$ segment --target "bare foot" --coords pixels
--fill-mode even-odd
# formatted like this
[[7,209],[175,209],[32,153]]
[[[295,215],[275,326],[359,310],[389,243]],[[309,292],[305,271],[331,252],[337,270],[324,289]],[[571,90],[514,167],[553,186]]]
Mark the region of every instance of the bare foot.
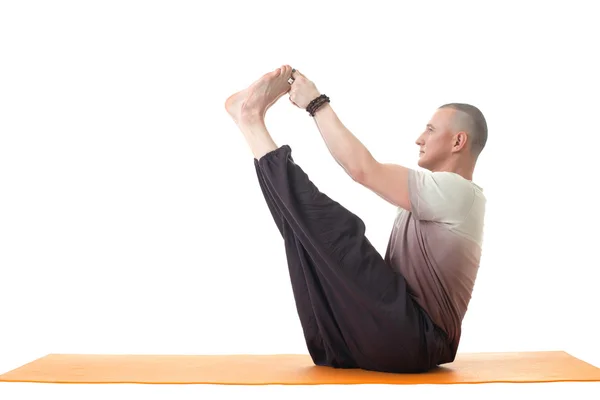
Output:
[[287,81],[291,77],[292,69],[288,64],[266,74],[247,88],[230,96],[225,103],[225,108],[237,124],[248,118],[264,118],[265,113],[278,99],[290,90],[291,86]]

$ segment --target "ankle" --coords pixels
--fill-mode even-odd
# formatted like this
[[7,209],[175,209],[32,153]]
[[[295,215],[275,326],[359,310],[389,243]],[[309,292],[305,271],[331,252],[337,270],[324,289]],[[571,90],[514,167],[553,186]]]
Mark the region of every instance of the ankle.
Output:
[[243,110],[240,115],[240,124],[247,125],[264,125],[264,114],[258,110],[254,109],[249,109],[247,110]]

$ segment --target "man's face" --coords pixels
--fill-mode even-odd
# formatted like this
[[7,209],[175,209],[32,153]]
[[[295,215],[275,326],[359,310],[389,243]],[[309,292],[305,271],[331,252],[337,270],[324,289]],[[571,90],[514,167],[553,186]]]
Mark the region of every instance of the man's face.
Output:
[[431,118],[424,131],[415,142],[420,148],[418,165],[423,168],[434,171],[441,167],[450,156],[452,147],[452,123],[455,110],[448,108],[443,109],[438,109]]

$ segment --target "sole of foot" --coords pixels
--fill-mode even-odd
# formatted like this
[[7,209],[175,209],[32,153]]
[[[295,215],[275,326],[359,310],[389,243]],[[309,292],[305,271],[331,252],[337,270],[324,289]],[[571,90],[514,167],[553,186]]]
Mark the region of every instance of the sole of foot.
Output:
[[246,119],[259,117],[263,118],[267,110],[282,96],[289,91],[291,87],[287,81],[291,75],[291,67],[287,64],[264,75],[247,88],[236,93],[227,98],[225,105],[226,110],[236,124],[240,124]]

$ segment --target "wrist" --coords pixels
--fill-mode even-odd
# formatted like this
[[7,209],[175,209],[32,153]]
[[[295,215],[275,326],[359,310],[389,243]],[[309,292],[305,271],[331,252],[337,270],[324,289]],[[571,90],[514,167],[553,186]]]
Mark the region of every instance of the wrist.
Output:
[[321,93],[317,91],[308,95],[307,98],[310,99],[308,103],[304,108],[306,110],[307,110],[309,106],[315,102],[317,98],[321,96]]
[[322,95],[317,96],[307,105],[306,110],[312,118],[313,117],[314,117],[316,112],[319,110],[330,101],[329,97],[326,95],[322,94]]
[[324,102],[323,104],[316,109],[313,113],[313,118],[315,118],[321,115],[325,112],[326,113],[327,112],[326,110],[330,109],[331,111],[331,104],[328,102]]

